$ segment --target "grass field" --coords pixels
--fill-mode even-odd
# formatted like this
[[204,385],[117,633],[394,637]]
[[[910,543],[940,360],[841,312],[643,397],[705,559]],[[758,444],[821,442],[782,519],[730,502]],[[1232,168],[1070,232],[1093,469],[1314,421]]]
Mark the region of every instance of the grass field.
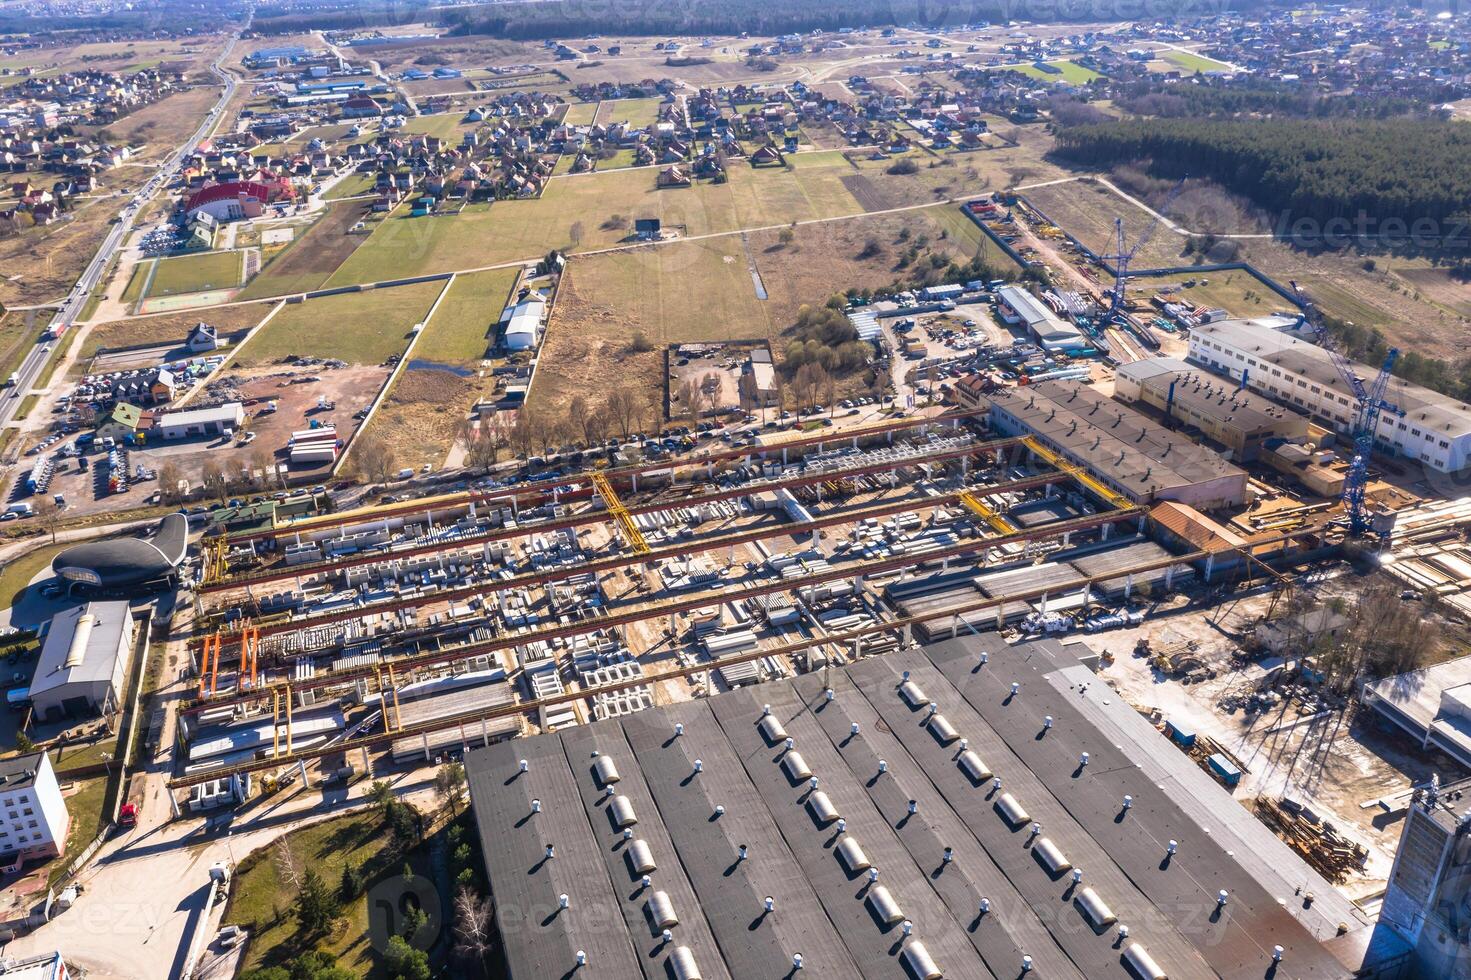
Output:
[[630,128],[642,128],[654,125],[658,118],[659,107],[664,101],[662,97],[646,98],[606,100],[600,103],[596,120],[604,125],[615,122],[624,122]]
[[460,133],[465,130],[474,128],[479,124],[468,124],[463,122],[464,114],[459,112],[451,112],[418,116],[408,119],[398,132],[402,133],[434,135],[444,139],[458,142]]
[[596,119],[598,108],[598,102],[587,102],[583,103],[570,103],[564,115],[563,124],[571,126],[578,126],[591,125]]
[[26,325],[27,314],[23,310],[0,314],[0,380],[8,379],[9,375],[17,369],[27,353],[35,344],[40,332],[41,324]]
[[86,844],[96,837],[103,824],[103,808],[107,781],[106,777],[100,776],[74,782],[78,788],[73,794],[65,797],[64,802],[70,818],[70,822],[62,855],[52,863],[48,870],[49,881],[56,881]]
[[243,270],[243,253],[236,251],[225,251],[162,259],[158,260],[147,293],[149,297],[170,296],[239,286]]
[[1230,65],[1193,53],[1170,50],[1163,53],[1165,60],[1189,72],[1231,72]]
[[1043,81],[1061,81],[1077,85],[1082,85],[1102,76],[1099,73],[1070,61],[1058,61],[1046,62],[1049,66],[1059,69],[1057,73],[1046,72],[1032,65],[1016,66],[1008,66],[1018,72]]
[[237,361],[249,365],[273,362],[293,354],[339,359],[354,364],[377,365],[406,348],[410,329],[423,318],[445,284],[439,281],[329,296],[287,306],[238,351]]
[[[287,867],[302,875],[309,866],[317,872],[330,890],[336,893],[347,864],[361,869],[368,886],[392,875],[401,875],[405,856],[395,847],[378,810],[335,818],[291,833],[282,838],[289,863],[283,859],[282,845],[274,845],[252,853],[241,862],[223,921],[248,927],[252,937],[243,967],[246,971],[280,964],[309,949],[321,949],[337,955],[339,965],[359,976],[376,978],[384,976],[383,968],[369,941],[366,891],[343,906],[337,925],[324,937],[304,937],[290,911],[295,895]],[[429,876],[433,874],[426,849],[418,848],[407,856],[417,875]]]
[[134,267],[128,283],[123,292],[121,297],[124,302],[131,303],[141,300],[144,285],[147,281],[156,260],[145,260],[137,263]]
[[518,270],[491,270],[457,277],[414,346],[411,359],[373,419],[369,430],[384,437],[395,453],[399,464],[417,467],[427,463],[440,468],[453,446],[461,421],[468,417],[476,401],[493,393],[496,382],[488,371],[481,373],[493,338],[494,326],[519,277]]
[[[896,279],[896,257],[924,234],[935,250],[954,258],[970,258],[965,245],[949,236],[941,242],[935,208],[797,227],[790,244],[783,244],[779,230],[719,237],[640,250],[571,259],[542,351],[530,405],[558,415],[576,394],[595,401],[607,390],[608,378],[653,400],[662,386],[662,346],[675,343],[768,338],[780,362],[800,305],[823,303],[829,295],[855,287],[881,287]],[[641,332],[655,349],[645,352],[632,350],[633,334]],[[755,265],[769,298],[759,299],[749,269]]]
[[191,327],[202,320],[214,326],[223,340],[226,335],[254,326],[270,311],[271,303],[222,306],[212,309],[125,319],[96,325],[89,330],[78,357],[85,362],[103,348],[121,348],[148,344],[183,343]]
[[291,243],[269,260],[262,271],[238,295],[238,299],[253,299],[313,290],[320,287],[353,251],[371,239],[367,235],[350,233],[349,229],[365,214],[362,202],[333,204],[304,234],[299,234]]
[[[1146,304],[1159,287],[1167,285],[1181,285],[1185,279],[1196,279],[1197,286],[1182,289],[1169,295],[1169,299],[1184,299],[1205,307],[1226,309],[1233,317],[1250,317],[1263,316],[1289,307],[1285,300],[1245,271],[1232,271],[1150,278],[1131,279],[1128,288],[1131,300]],[[1203,279],[1209,280],[1204,286],[1199,281]]]
[[518,277],[517,270],[507,269],[458,276],[428,323],[414,350],[414,361],[426,361],[465,367],[474,366],[485,356],[493,329]]
[[354,173],[345,177],[335,185],[323,196],[325,200],[335,200],[370,193],[374,188],[377,177],[373,174],[362,174]]
[[834,167],[754,169],[737,164],[725,184],[699,183],[688,189],[658,190],[653,169],[638,168],[553,179],[540,199],[497,202],[486,212],[439,218],[389,217],[328,280],[328,286],[377,281],[387,278],[457,270],[539,257],[554,248],[579,251],[615,245],[628,234],[627,227],[603,227],[610,217],[659,217],[667,229],[681,228],[689,236],[861,213],[865,210],[843,183],[844,170]]

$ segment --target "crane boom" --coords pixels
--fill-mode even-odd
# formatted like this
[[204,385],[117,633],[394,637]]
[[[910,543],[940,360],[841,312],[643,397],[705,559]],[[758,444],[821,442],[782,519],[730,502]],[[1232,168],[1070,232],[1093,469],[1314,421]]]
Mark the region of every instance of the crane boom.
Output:
[[1351,422],[1351,434],[1354,444],[1354,453],[1345,482],[1343,496],[1350,536],[1359,538],[1374,528],[1365,504],[1365,495],[1368,479],[1368,469],[1380,415],[1385,409],[1394,414],[1402,414],[1396,406],[1386,401],[1384,396],[1399,354],[1398,348],[1389,348],[1378,373],[1368,385],[1359,377],[1351,360],[1337,349],[1315,306],[1292,280],[1291,285],[1302,311],[1302,320],[1311,330],[1318,345],[1325,350],[1354,397],[1354,410]]

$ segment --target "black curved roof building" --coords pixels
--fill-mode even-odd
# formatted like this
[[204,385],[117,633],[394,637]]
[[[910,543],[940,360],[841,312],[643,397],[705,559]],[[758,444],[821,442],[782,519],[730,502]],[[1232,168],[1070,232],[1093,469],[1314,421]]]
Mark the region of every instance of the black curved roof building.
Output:
[[151,538],[117,538],[84,543],[62,551],[53,559],[52,568],[55,574],[73,585],[84,585],[107,592],[121,591],[171,579],[184,558],[187,548],[188,528],[187,517],[175,513],[164,516]]

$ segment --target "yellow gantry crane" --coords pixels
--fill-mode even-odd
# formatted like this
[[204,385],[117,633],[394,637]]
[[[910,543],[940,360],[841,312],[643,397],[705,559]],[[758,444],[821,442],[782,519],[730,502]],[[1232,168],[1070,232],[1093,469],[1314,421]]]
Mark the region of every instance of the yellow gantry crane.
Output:
[[207,538],[203,543],[203,583],[207,585],[215,584],[224,580],[228,571],[226,556],[227,549],[226,538],[222,535],[214,538]]
[[1001,534],[1006,535],[1014,533],[1017,529],[1010,521],[972,492],[967,490],[958,495],[960,502],[973,514]]
[[605,503],[609,513],[622,532],[627,543],[634,553],[640,555],[648,554],[651,550],[632,518],[614,490],[610,482],[602,472],[593,472],[590,477],[596,491]]
[[1062,456],[1043,445],[1032,436],[1027,436],[1021,440],[1023,445],[1049,465],[1071,477],[1114,509],[1128,509],[1134,506],[1128,498],[1110,488],[1095,478],[1083,468],[1065,460]]

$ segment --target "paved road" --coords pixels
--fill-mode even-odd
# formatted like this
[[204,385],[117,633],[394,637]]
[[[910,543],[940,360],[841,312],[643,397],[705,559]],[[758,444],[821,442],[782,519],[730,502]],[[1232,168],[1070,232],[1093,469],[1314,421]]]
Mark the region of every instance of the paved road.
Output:
[[[132,202],[124,207],[117,222],[111,225],[100,247],[50,323],[51,334],[58,336],[74,324],[131,230],[138,215],[165,186],[182,158],[193,151],[202,140],[211,133],[237,85],[237,80],[221,68],[237,43],[233,38],[211,67],[211,71],[223,81],[225,86],[220,99],[193,136],[156,169],[153,176],[134,194]],[[50,339],[39,344],[28,353],[17,373],[17,384],[6,390],[0,401],[0,428],[12,420],[24,398],[41,376],[53,352]]]

